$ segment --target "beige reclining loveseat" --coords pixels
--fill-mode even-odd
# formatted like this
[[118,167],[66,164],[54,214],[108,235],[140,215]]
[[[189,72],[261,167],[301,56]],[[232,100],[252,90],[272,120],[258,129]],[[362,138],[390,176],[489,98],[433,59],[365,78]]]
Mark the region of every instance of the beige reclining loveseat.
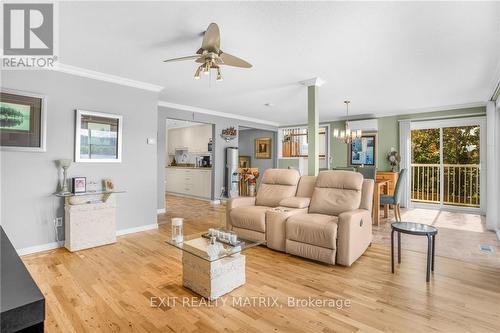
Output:
[[332,264],[350,265],[366,250],[372,239],[372,222],[371,215],[374,180],[363,180],[362,174],[346,171],[322,171],[319,176],[300,176],[296,170],[280,169],[267,169],[264,174],[257,196],[233,198],[227,203],[226,220],[227,228],[236,232],[240,237],[266,241],[268,248]]

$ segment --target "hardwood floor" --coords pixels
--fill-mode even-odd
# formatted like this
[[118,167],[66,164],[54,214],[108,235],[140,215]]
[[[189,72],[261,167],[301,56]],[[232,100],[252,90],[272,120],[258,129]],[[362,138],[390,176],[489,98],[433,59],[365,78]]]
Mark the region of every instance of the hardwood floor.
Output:
[[[386,245],[375,244],[351,267],[329,266],[259,247],[246,251],[247,269],[247,283],[223,298],[227,303],[218,302],[207,305],[173,303],[173,297],[191,297],[200,303],[200,298],[182,286],[180,251],[164,243],[170,232],[168,224],[162,224],[159,229],[119,237],[117,244],[71,253],[63,249],[22,257],[24,261],[46,298],[47,318],[45,328],[48,332],[259,332],[500,332],[500,269],[467,263],[437,256],[435,271],[430,283],[425,283],[425,254],[404,250],[402,264],[397,266],[395,275],[390,273],[390,250]],[[223,221],[223,208],[202,201],[168,197],[169,212],[158,217],[160,222],[166,222],[172,215],[186,218],[185,233],[204,230]],[[329,307],[287,307],[288,297],[344,300],[352,303],[341,308]],[[230,304],[239,297],[276,297],[279,305],[270,307]],[[151,297],[165,298],[159,307],[151,307]],[[152,298],[157,305],[160,298]]]

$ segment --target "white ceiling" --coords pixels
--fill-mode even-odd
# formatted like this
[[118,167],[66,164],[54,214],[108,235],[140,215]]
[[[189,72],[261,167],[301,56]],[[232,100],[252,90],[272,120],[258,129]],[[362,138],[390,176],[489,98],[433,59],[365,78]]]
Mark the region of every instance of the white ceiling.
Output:
[[[431,3],[391,2],[381,3],[345,2],[260,2],[256,3],[226,2],[179,3],[165,2],[68,2],[60,4],[60,61],[66,64],[164,86],[160,100],[286,124],[303,123],[307,118],[307,92],[298,82],[318,75],[327,82],[320,89],[320,113],[322,121],[344,115],[343,99],[351,99],[351,112],[356,115],[407,113],[425,109],[487,102],[500,75],[500,2],[435,2]],[[197,81],[192,78],[196,67],[195,62],[163,63],[163,59],[193,54],[201,45],[201,34],[211,22],[217,22],[221,30],[221,49],[253,63],[253,69],[223,68],[224,81],[209,84],[206,76]],[[271,108],[264,103],[273,103]]]

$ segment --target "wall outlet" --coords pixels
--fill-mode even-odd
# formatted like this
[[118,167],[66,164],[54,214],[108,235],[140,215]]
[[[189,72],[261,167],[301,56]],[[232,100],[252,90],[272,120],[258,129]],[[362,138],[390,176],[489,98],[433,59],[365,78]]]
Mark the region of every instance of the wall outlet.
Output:
[[54,219],[55,226],[57,227],[61,227],[63,223],[63,219],[62,217],[58,217]]

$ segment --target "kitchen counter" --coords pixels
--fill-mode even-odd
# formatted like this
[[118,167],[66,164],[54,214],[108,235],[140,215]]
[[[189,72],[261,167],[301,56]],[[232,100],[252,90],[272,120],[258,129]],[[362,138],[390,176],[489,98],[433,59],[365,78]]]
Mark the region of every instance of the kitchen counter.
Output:
[[203,167],[185,166],[166,166],[166,168],[179,169],[191,169],[208,170],[212,170],[212,167]]
[[211,199],[211,181],[213,172],[212,168],[205,167],[183,166],[167,166],[165,169],[165,181],[166,191],[174,193],[207,199]]

